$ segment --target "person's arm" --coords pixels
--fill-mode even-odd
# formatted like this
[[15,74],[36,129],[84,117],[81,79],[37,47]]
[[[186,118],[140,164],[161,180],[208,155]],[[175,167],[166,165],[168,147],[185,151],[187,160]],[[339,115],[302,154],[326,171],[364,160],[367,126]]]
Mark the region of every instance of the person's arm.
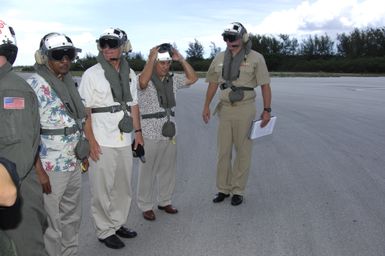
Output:
[[151,49],[150,52],[148,59],[144,67],[144,68],[139,76],[139,85],[140,89],[146,89],[148,85],[148,83],[151,79],[152,74],[157,56],[157,54],[159,47],[155,47]]
[[86,137],[90,144],[90,155],[91,159],[95,161],[99,160],[99,155],[102,153],[101,150],[100,146],[97,141],[94,135],[92,127],[91,108],[85,108],[86,112],[86,118],[84,128],[84,133]]
[[134,134],[135,138],[135,142],[134,149],[136,149],[138,144],[144,145],[144,142],[141,129],[140,118],[140,112],[139,107],[138,105],[134,105],[132,106],[131,107],[131,113],[133,120]]
[[[265,85],[261,85],[261,91],[263,100],[263,104],[264,108],[271,108],[271,104],[272,96],[270,84],[263,84]],[[267,125],[270,120],[271,116],[269,112],[264,110],[263,111],[261,115],[262,122],[261,123],[261,127],[263,127]]]
[[191,85],[195,83],[198,79],[198,77],[195,71],[192,67],[183,57],[179,52],[179,51],[174,48],[173,49],[173,54],[172,58],[174,61],[178,61],[181,65],[185,73],[186,77],[185,85]]
[[0,206],[10,207],[11,206],[15,203],[17,196],[17,189],[10,175],[7,170],[3,164],[0,164]]
[[210,82],[207,89],[206,96],[205,100],[202,114],[203,120],[207,124],[210,118],[210,104],[217,90],[218,86],[218,84],[216,83]]
[[35,161],[35,167],[38,178],[40,183],[42,187],[43,193],[48,194],[52,193],[51,188],[50,181],[48,176],[44,169],[39,155],[37,155]]

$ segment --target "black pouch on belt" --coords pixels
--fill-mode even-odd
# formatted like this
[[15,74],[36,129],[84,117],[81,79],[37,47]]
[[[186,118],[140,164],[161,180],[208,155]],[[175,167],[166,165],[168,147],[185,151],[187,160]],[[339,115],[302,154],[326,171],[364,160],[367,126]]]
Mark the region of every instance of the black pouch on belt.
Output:
[[88,158],[90,151],[90,146],[89,142],[86,137],[81,136],[80,140],[78,142],[75,147],[75,153],[76,157],[80,160],[84,160],[84,159]]
[[119,123],[118,126],[121,132],[128,133],[130,133],[133,129],[133,120],[131,116],[130,116],[125,112],[124,111],[124,115],[122,119]]
[[162,129],[162,134],[163,136],[171,138],[175,136],[176,132],[176,130],[174,122],[173,122],[169,120],[168,120],[163,124]]
[[231,90],[229,93],[229,99],[231,103],[238,102],[236,101],[241,101],[244,97],[244,91],[241,89],[239,89],[235,87],[234,90],[232,87]]

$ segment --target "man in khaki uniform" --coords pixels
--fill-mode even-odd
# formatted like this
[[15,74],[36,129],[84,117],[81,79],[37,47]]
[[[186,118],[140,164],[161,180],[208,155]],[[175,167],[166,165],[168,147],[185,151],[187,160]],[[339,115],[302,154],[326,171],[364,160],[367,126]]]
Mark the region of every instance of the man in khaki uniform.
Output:
[[[232,194],[231,203],[234,206],[242,203],[250,167],[252,147],[252,141],[248,138],[248,134],[251,123],[256,115],[255,99],[256,95],[254,88],[260,86],[263,99],[263,103],[264,109],[261,115],[262,123],[262,127],[266,125],[270,120],[271,104],[271,97],[270,78],[264,58],[261,54],[251,49],[251,42],[246,30],[241,23],[235,22],[226,27],[222,34],[223,38],[227,45],[226,51],[220,53],[215,57],[210,66],[205,81],[209,83],[206,95],[202,116],[205,123],[209,121],[211,114],[209,106],[218,88],[221,89],[219,101],[214,113],[218,112],[219,120],[218,139],[217,185],[218,193],[213,200],[214,203],[221,202]],[[234,163],[232,160],[232,155],[233,145],[236,153]]]

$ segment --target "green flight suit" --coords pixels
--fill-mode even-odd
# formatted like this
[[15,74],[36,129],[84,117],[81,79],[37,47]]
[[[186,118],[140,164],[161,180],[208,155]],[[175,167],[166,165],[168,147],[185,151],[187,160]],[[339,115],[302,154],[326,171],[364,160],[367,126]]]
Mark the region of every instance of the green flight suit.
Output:
[[17,254],[22,256],[35,255],[43,256],[47,254],[44,247],[43,234],[47,225],[46,216],[43,205],[43,198],[42,189],[33,166],[39,143],[40,135],[40,122],[38,108],[38,101],[35,93],[25,80],[15,74],[12,70],[12,67],[8,62],[0,68],[0,156],[7,158],[16,164],[17,171],[21,181],[19,192],[19,199],[13,207],[0,210],[0,228],[3,229],[12,240],[16,246]]

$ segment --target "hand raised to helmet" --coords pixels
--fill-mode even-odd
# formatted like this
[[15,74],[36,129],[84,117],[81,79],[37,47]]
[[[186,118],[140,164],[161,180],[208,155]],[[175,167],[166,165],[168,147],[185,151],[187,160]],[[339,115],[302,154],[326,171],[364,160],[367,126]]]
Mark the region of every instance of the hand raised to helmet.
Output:
[[149,61],[151,58],[154,62],[156,60],[159,48],[160,47],[156,46],[152,48],[151,49],[148,57]]
[[180,61],[184,59],[183,57],[176,48],[172,48],[172,54],[173,52],[172,57],[173,61]]

